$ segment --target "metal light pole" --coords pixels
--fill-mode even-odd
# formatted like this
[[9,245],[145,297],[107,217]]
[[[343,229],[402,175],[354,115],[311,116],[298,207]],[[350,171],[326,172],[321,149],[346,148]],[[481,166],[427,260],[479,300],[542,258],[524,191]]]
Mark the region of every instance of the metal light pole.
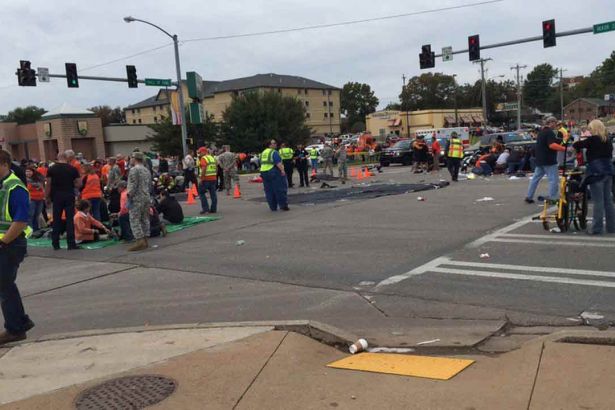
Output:
[[[407,138],[410,138],[410,132],[409,115],[409,111],[407,106],[406,108],[405,113],[406,118]],[[403,95],[403,92],[406,86],[406,77],[404,73],[402,76],[403,85],[402,92]]]
[[131,16],[124,17],[124,22],[129,23],[135,21],[144,23],[154,27],[161,31],[173,40],[174,46],[175,59],[177,82],[179,100],[181,120],[182,149],[184,158],[187,154],[187,137],[188,139],[187,131],[183,93],[181,81],[181,76],[180,61],[178,43],[178,37],[176,34],[172,35],[168,32],[160,27],[154,24],[144,20],[135,18]]
[[493,59],[489,58],[486,59],[481,59],[472,62],[476,63],[480,63],[481,71],[481,85],[482,101],[483,115],[485,123],[483,124],[486,126],[488,122],[487,113],[486,89],[486,88],[484,63]]
[[517,130],[521,130],[521,112],[522,92],[520,78],[520,69],[522,69],[527,68],[527,64],[522,66],[518,64],[514,67],[511,67],[511,70],[516,70],[517,93],[517,105],[518,103],[517,112]]
[[456,80],[457,74],[453,74],[452,76],[454,81],[455,88],[454,97],[454,104],[455,122],[455,126],[458,127],[459,126],[458,115],[458,107],[457,102],[458,86]]

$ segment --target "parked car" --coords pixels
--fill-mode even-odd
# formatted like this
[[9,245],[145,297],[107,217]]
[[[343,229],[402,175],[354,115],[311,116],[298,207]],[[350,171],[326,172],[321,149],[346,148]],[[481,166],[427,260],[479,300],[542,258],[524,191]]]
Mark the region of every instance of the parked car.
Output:
[[384,148],[381,152],[380,163],[383,166],[388,166],[392,163],[400,163],[403,165],[412,165],[412,160],[411,141],[406,139],[399,141],[392,146],[388,148]]
[[502,137],[503,142],[504,146],[512,143],[527,142],[533,142],[531,135],[529,133],[522,131],[517,131],[513,132],[509,132],[488,134],[481,136],[480,144],[480,148],[491,146],[498,138],[498,137]]

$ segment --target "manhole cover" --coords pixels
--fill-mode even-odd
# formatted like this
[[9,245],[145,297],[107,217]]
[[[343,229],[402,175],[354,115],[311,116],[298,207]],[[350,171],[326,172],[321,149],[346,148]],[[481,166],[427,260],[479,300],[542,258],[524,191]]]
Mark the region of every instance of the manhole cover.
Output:
[[170,396],[176,390],[176,382],[170,378],[154,375],[141,375],[137,376],[131,376],[113,379],[83,391],[76,400],[75,405],[76,409],[81,410],[93,410],[142,409],[160,402]]

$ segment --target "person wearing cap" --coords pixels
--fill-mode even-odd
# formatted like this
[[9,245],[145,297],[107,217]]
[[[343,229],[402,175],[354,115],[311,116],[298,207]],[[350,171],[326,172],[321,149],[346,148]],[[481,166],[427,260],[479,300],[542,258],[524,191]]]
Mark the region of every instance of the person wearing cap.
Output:
[[0,306],[4,319],[4,331],[0,333],[0,346],[8,343],[26,339],[26,332],[35,327],[33,323],[25,312],[20,294],[15,282],[19,266],[25,257],[27,246],[26,239],[32,233],[32,229],[28,227],[29,213],[29,195],[25,184],[11,170],[11,155],[6,151],[0,149]]
[[458,176],[464,154],[463,149],[463,142],[458,136],[457,132],[452,132],[450,138],[447,142],[445,151],[446,159],[446,164],[452,179],[452,181],[457,182],[458,180]]
[[269,143],[267,148],[261,153],[260,160],[261,165],[260,170],[261,175],[266,198],[271,211],[277,211],[278,207],[285,211],[289,210],[287,199],[287,188],[286,177],[281,157],[276,149],[277,145],[277,141],[273,138]]
[[[215,157],[209,154],[209,150],[205,147],[198,148],[200,176],[200,182],[198,188],[198,192],[202,208],[200,214],[215,213],[217,212],[217,170],[218,166]],[[208,202],[206,194],[209,193],[211,201],[211,208]]]
[[555,117],[548,117],[545,122],[545,126],[539,134],[537,138],[535,151],[536,159],[535,158],[536,165],[534,174],[529,183],[528,191],[524,202],[530,204],[534,203],[533,197],[541,179],[546,175],[549,181],[549,190],[548,199],[555,202],[559,197],[559,181],[557,155],[558,152],[566,150],[565,145],[567,144],[568,134],[564,135],[562,142],[559,141],[555,132],[557,125],[557,121]]
[[127,193],[130,225],[133,235],[136,240],[135,244],[128,249],[128,251],[139,251],[148,248],[147,236],[150,230],[149,221],[149,216],[151,180],[151,174],[144,165],[144,153],[136,151],[132,155],[132,166],[129,171],[128,178]]

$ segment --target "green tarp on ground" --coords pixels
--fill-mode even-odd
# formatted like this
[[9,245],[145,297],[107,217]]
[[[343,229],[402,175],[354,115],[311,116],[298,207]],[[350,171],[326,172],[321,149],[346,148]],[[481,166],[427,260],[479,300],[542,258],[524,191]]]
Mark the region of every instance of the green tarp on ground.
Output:
[[[220,219],[220,217],[185,217],[183,222],[180,224],[167,224],[167,229],[169,233],[175,232],[203,223],[214,221]],[[79,245],[84,249],[99,249],[119,244],[121,243],[120,241],[110,240],[100,241],[92,243],[83,244]],[[52,248],[52,243],[50,238],[41,238],[39,239],[28,239],[28,246],[44,248]],[[62,239],[60,245],[63,249],[67,247],[65,239]]]

